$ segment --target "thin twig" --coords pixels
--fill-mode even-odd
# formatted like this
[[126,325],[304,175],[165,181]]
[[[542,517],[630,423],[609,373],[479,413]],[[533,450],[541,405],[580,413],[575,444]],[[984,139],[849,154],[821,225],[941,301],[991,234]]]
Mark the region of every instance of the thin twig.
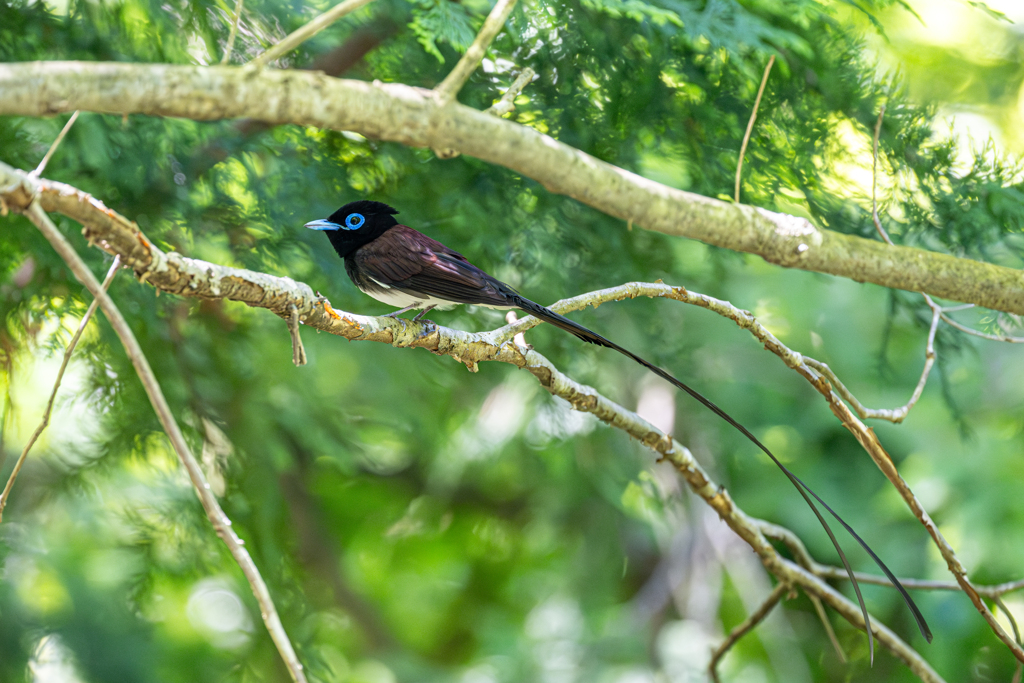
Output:
[[69,119],[60,132],[37,167],[33,171],[29,172],[30,176],[37,178],[42,174],[53,155],[79,116],[80,112],[76,110]]
[[965,326],[950,318],[946,313],[949,309],[944,309],[941,315],[942,320],[951,326],[965,333],[989,340],[1008,343],[1024,343],[1024,337],[1019,337],[1004,335],[998,335],[982,332]]
[[[839,395],[851,406],[861,419],[881,419],[896,423],[902,422],[921,396],[936,358],[934,343],[938,323],[940,319],[955,328],[968,334],[991,340],[1012,343],[1024,343],[1024,338],[987,334],[967,327],[950,318],[946,313],[974,306],[972,304],[942,308],[928,295],[921,293],[933,313],[926,346],[926,359],[920,378],[910,399],[904,406],[894,409],[873,409],[865,407],[825,363],[809,358],[805,358],[806,363],[825,376],[834,387]],[[874,130],[872,149],[873,153],[872,180],[872,217],[876,230],[883,241],[890,245],[894,244],[887,232],[882,226],[878,212],[877,193],[877,176],[879,137],[885,111],[885,105],[882,105]]]
[[[984,611],[977,607],[978,601],[983,603],[982,596],[997,599],[1003,594],[1024,588],[1024,580],[989,586],[975,586],[966,580],[966,573],[954,556],[949,569],[958,580],[954,582],[936,581],[912,579],[900,579],[900,583],[907,589],[961,591],[967,593],[972,602],[998,637],[1006,644],[1019,662],[1024,662],[1018,653],[1023,650],[1018,637],[1011,640],[986,607]],[[810,556],[799,537],[788,529],[760,520],[757,525],[764,535],[781,541],[788,547],[802,567],[820,577],[831,579],[848,579],[848,574],[844,568],[818,564]],[[892,585],[888,578],[860,572],[853,573],[859,583],[887,586]],[[946,557],[946,552],[940,544],[940,551]],[[1011,624],[1015,626],[1015,622],[1011,620]]]
[[[1012,627],[1015,639],[1018,645],[1022,645],[1021,634],[1014,616],[999,596],[994,596],[993,599],[995,603],[1004,614],[1009,621]],[[1018,661],[1016,666],[1014,675],[1011,680],[1011,683],[1020,683],[1022,675],[1024,672],[1024,662]]]
[[464,84],[480,63],[491,43],[503,27],[508,16],[516,4],[516,0],[498,0],[486,19],[480,31],[466,52],[453,69],[439,85],[434,88],[435,95],[443,104],[454,100]]
[[298,307],[293,304],[291,306],[291,316],[288,323],[291,335],[293,355],[293,363],[297,366],[301,366],[307,364],[307,356],[301,339],[299,327],[300,323],[300,316]]
[[[29,452],[48,425],[58,390],[71,357],[83,332],[91,319],[99,303],[97,299],[94,299],[83,316],[75,333],[67,345],[47,404],[42,416],[40,423],[29,439],[16,463],[4,489],[0,496],[0,522],[2,522],[3,512],[9,500],[10,493]],[[107,290],[121,263],[120,256],[116,256],[101,286],[103,291]]]
[[7,381],[4,393],[2,409],[0,407],[0,469],[4,466],[6,459],[6,438],[13,411],[13,403],[11,399],[10,389],[13,379],[12,375],[13,371],[12,367],[5,368]]
[[[957,582],[906,578],[899,578],[906,589],[936,591],[963,591],[962,587]],[[1024,579],[1000,584],[986,585],[973,585],[979,595],[988,598],[993,598],[1009,593],[1024,589]],[[835,566],[812,563],[811,570],[817,575],[831,580],[848,579],[844,568]],[[886,577],[863,572],[853,572],[859,582],[871,585],[887,586],[892,585]]]
[[[869,409],[862,405],[853,395],[823,363],[816,363],[817,368],[835,380],[837,391],[855,410],[862,419],[874,418],[883,419],[896,423],[902,422],[921,396],[936,358],[934,347],[934,341],[938,323],[944,311],[926,294],[921,294],[932,311],[932,319],[927,340],[924,366],[919,380],[911,397],[905,405],[896,409]],[[872,149],[873,154],[872,177],[872,218],[878,234],[890,247],[895,245],[881,223],[878,212],[877,191],[877,179],[878,153],[880,133],[886,107],[882,104],[874,129]]]
[[531,67],[525,67],[522,72],[513,82],[499,101],[484,111],[485,113],[501,117],[515,110],[514,101],[525,87],[537,76]]
[[39,205],[38,200],[33,200],[26,213],[68,265],[78,280],[92,292],[121,341],[144,387],[152,405],[174,449],[185,468],[202,505],[216,532],[226,544],[231,554],[247,579],[260,608],[265,624],[295,683],[306,683],[304,672],[281,622],[268,589],[254,562],[232,527],[232,522],[225,514],[211,491],[199,464],[191,452],[167,402],[146,357],[123,315],[78,254],[74,250]]
[[237,0],[231,27],[220,65],[224,66],[228,64],[233,50],[233,46],[236,39],[240,18],[243,10],[244,0]]
[[[832,580],[849,578],[845,568],[817,563],[810,555],[800,538],[789,529],[764,521],[758,521],[758,528],[765,536],[782,542],[790,551],[801,566],[818,576]],[[923,590],[962,591],[962,586],[958,582],[927,580],[909,578],[899,578],[900,582],[907,588]],[[1024,589],[1024,579],[985,586],[973,586],[980,596],[991,598]],[[891,582],[885,577],[863,572],[853,572],[858,582],[874,585],[891,586]]]
[[731,631],[723,643],[718,646],[713,653],[708,668],[709,676],[716,683],[720,681],[717,670],[718,663],[731,647],[766,618],[784,595],[791,587],[781,582],[776,585],[760,607],[745,620]]
[[[529,348],[523,332],[516,333],[513,339],[516,345],[522,348]],[[515,311],[510,310],[506,313],[505,320],[510,325],[518,321],[518,317]]]
[[880,130],[883,120],[886,107],[883,103],[880,109],[874,130],[873,141],[872,193],[872,216],[876,229],[883,240],[892,247],[893,243],[886,231],[882,228],[877,209],[877,175],[878,153]]
[[842,398],[851,406],[861,419],[881,419],[896,423],[902,422],[921,396],[936,358],[934,347],[934,341],[939,321],[941,317],[941,309],[932,302],[929,296],[924,295],[931,305],[933,314],[926,345],[925,363],[919,380],[912,395],[906,404],[898,408],[892,409],[871,409],[863,405],[830,368],[826,363],[807,357],[803,358],[806,364],[825,375]]
[[[499,118],[514,110],[514,99],[521,91],[535,76],[535,72],[527,66],[506,92],[499,102],[493,105],[483,112]],[[434,149],[435,155],[440,159],[446,160],[458,157],[461,153],[454,149],[446,148],[442,149]]]
[[743,162],[746,150],[756,118],[759,106],[770,72],[775,60],[775,55],[771,55],[770,59],[765,68],[763,76],[748,123],[742,142],[736,170],[734,199],[737,204],[740,202],[740,193],[741,177]]
[[[845,580],[849,578],[845,568],[821,564],[813,560],[803,543],[795,533],[788,529],[762,520],[758,522],[759,530],[766,536],[783,542],[801,566],[819,577],[831,580]],[[922,590],[963,592],[963,587],[959,582],[928,580],[912,578],[899,578],[900,583],[907,589]],[[972,586],[979,596],[995,599],[1005,594],[1024,589],[1024,580],[1017,580],[1000,584]],[[855,571],[854,575],[859,583],[891,587],[892,583],[886,577],[868,573]]]
[[[771,523],[762,521],[759,525],[760,530],[768,537],[782,540],[790,549],[799,564],[806,569],[813,572],[816,566],[820,566],[812,558],[800,539],[790,530]],[[837,637],[820,598],[812,592],[805,592],[811,601],[829,639],[841,662],[846,663],[847,658]],[[892,586],[890,582],[885,585]]]
[[815,595],[811,593],[806,593],[811,602],[839,659],[843,664],[847,663],[847,658],[824,608],[821,600]]
[[247,66],[262,68],[272,61],[276,60],[302,43],[326,28],[345,15],[367,4],[373,0],[346,0],[320,15],[290,34],[266,51],[249,62]]
[[1010,622],[1014,635],[1015,640],[1019,644],[1021,644],[1021,634],[1015,618],[1003,601],[999,595],[993,597],[993,600]]

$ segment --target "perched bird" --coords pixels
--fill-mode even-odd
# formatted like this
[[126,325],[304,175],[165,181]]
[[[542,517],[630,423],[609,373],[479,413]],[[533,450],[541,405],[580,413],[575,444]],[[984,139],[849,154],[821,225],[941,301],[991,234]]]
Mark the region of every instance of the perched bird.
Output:
[[785,474],[805,499],[832,540],[853,583],[866,624],[872,651],[870,621],[856,580],[843,551],[814,501],[819,503],[857,540],[899,591],[914,615],[922,635],[930,642],[932,635],[921,613],[898,580],[866,543],[816,494],[787,468],[749,431],[711,401],[667,372],[591,330],[522,296],[512,288],[472,264],[461,254],[409,227],[398,223],[395,209],[381,202],[363,200],[345,204],[328,218],[305,223],[306,228],[324,231],[338,255],[344,260],[346,272],[359,289],[375,299],[400,309],[388,315],[392,317],[409,310],[422,309],[415,320],[434,308],[445,310],[459,304],[470,304],[499,309],[519,309],[576,336],[583,341],[616,350],[682,390],[734,427],[764,452]]

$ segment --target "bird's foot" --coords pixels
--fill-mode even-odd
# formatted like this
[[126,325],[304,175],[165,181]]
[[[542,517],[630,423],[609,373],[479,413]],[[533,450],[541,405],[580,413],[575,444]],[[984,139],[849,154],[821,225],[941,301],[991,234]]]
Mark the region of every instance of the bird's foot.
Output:
[[418,308],[418,306],[414,304],[403,308],[393,312],[382,317],[393,318],[398,318],[399,315],[413,309]]
[[[434,308],[436,307],[433,305],[426,307],[421,311],[412,319],[414,322],[421,321],[424,315]],[[433,322],[428,320],[424,322]]]

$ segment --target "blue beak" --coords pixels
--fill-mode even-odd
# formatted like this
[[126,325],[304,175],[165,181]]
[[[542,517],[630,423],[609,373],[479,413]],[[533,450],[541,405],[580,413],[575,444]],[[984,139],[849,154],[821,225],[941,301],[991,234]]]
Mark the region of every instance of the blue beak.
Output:
[[329,221],[325,219],[320,219],[305,224],[304,227],[315,230],[326,231],[333,231],[342,229],[340,225]]

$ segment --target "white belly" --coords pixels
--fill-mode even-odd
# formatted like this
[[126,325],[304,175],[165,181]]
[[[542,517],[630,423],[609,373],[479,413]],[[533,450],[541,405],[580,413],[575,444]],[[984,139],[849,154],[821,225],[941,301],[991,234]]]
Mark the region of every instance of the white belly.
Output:
[[[375,286],[373,290],[363,289],[364,293],[379,301],[399,309],[410,307],[418,309],[433,307],[439,310],[448,310],[460,304],[452,301],[432,297],[422,298],[396,289],[373,280]],[[484,307],[502,310],[516,308],[513,306],[496,306],[485,304],[476,304]]]
[[379,301],[394,307],[401,309],[409,307],[420,309],[432,306],[440,310],[448,310],[460,304],[453,302],[432,297],[424,298],[418,297],[383,284],[373,280],[376,287],[372,290],[363,290],[366,294]]
[[441,299],[430,298],[422,299],[403,292],[392,290],[383,290],[385,291],[365,292],[372,297],[381,302],[400,309],[410,307],[420,309],[432,306],[440,310],[447,310],[459,304]]

